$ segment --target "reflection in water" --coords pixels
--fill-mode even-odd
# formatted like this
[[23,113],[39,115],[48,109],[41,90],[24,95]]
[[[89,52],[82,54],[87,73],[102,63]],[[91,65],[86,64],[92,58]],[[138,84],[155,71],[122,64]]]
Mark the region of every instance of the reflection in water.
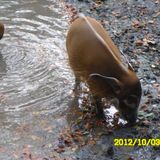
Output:
[[3,58],[1,52],[0,55],[0,79],[4,74],[5,76],[6,70],[6,64],[4,59]]

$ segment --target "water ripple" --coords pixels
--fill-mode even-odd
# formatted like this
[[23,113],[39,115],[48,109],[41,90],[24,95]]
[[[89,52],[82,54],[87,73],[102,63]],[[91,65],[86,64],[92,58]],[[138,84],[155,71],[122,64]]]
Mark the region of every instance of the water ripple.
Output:
[[63,110],[66,107],[67,99],[71,90],[71,86],[68,82],[72,81],[71,77],[71,73],[68,65],[65,48],[65,38],[67,23],[61,11],[61,6],[56,2],[46,1],[45,5],[36,0],[28,1],[21,0],[10,1],[2,0],[2,5],[0,8],[1,19],[4,23],[6,27],[6,31],[4,37],[1,41],[0,52],[5,62],[5,70],[0,72],[0,112],[11,112],[15,111],[18,112],[25,109],[38,110],[45,112],[50,110],[52,112],[59,110]]

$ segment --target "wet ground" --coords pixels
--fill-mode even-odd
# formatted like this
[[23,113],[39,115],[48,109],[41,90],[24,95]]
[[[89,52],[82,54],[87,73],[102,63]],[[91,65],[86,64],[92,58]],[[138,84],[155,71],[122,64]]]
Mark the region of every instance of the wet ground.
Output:
[[[89,113],[90,110],[86,107],[79,109],[78,106],[79,99],[75,98],[72,92],[74,81],[72,73],[68,65],[65,44],[65,39],[68,27],[68,17],[64,10],[63,3],[52,0],[45,0],[41,1],[37,0],[26,1],[18,0],[11,1],[1,0],[0,5],[0,20],[4,23],[6,30],[3,38],[0,42],[0,147],[0,160],[86,160],[126,160],[160,160],[160,147],[145,146],[125,147],[118,147],[114,146],[114,138],[160,138],[160,69],[160,10],[160,2],[155,0],[140,0],[134,1],[130,0],[126,1],[112,0],[101,1],[81,0],[65,0],[74,5],[80,11],[99,20],[109,32],[111,37],[120,49],[122,49],[136,70],[142,84],[143,92],[143,97],[141,107],[139,113],[139,122],[136,126],[132,127],[119,126],[111,127],[106,126],[106,123],[99,121],[94,115]],[[81,98],[87,104],[89,95],[87,94]]]

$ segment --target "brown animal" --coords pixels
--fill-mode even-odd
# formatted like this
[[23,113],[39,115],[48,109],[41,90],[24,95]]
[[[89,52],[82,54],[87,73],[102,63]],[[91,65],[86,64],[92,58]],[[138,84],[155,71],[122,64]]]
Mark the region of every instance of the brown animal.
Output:
[[[69,62],[72,69],[75,75],[76,79],[76,84],[79,80],[87,83],[91,92],[97,98],[97,104],[100,104],[100,99],[104,97],[109,98],[116,98],[118,101],[118,106],[116,106],[123,118],[131,124],[135,124],[137,117],[137,112],[141,97],[141,84],[132,68],[128,63],[128,68],[123,65],[121,58],[120,52],[105,30],[99,22],[92,18],[83,16],[79,16],[72,24],[70,28],[67,36],[66,45],[69,58]],[[98,109],[101,114],[102,109],[99,105]]]
[[0,24],[0,39],[2,39],[4,32],[4,26],[1,22]]

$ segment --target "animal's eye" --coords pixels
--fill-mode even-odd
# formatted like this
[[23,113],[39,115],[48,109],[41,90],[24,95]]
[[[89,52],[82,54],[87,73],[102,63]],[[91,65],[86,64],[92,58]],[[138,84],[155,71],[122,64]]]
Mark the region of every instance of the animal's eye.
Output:
[[128,95],[127,99],[124,99],[123,103],[124,101],[124,105],[125,103],[128,107],[133,108],[135,107],[135,103],[136,105],[138,100],[137,97],[138,96],[133,95],[129,96]]
[[137,96],[133,95],[129,96],[127,99],[128,103],[132,103],[130,104],[134,103],[137,103]]

